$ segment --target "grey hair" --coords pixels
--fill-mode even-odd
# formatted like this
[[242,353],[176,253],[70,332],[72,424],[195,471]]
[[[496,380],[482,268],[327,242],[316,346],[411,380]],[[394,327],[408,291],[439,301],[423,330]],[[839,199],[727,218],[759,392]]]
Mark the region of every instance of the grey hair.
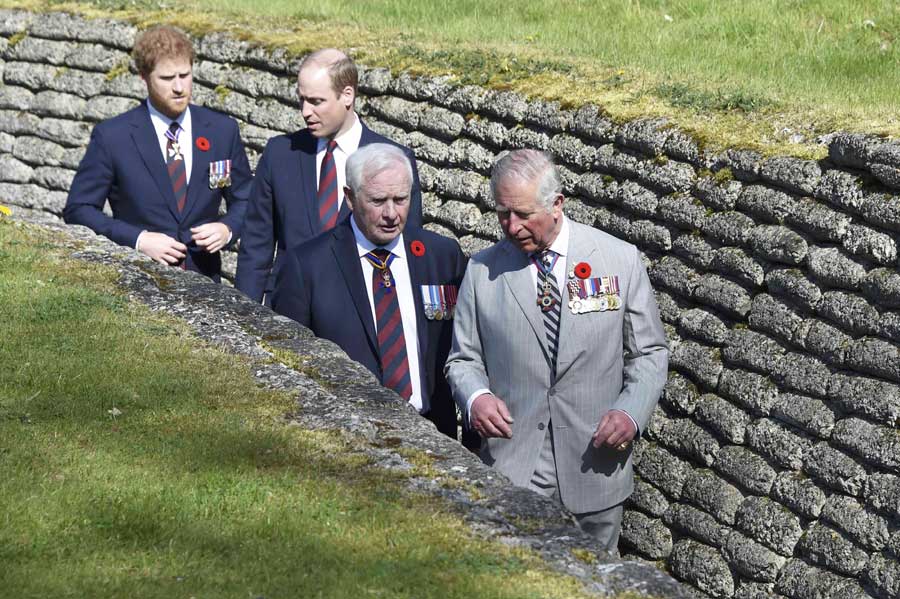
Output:
[[402,149],[394,145],[383,143],[375,143],[362,146],[348,158],[346,165],[346,179],[347,185],[355,195],[358,195],[365,183],[373,177],[393,167],[402,166],[411,187],[413,179],[412,167],[408,157]]
[[495,162],[492,168],[490,183],[492,195],[495,199],[497,195],[497,189],[504,180],[513,179],[523,183],[538,181],[537,200],[549,213],[557,196],[562,193],[562,187],[558,172],[550,156],[544,152],[531,149],[520,149],[508,153]]

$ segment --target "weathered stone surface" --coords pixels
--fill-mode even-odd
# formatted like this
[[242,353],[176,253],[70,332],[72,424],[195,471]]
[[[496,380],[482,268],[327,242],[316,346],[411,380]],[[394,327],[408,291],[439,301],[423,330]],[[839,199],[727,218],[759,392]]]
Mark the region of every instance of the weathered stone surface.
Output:
[[704,204],[717,211],[729,211],[734,210],[739,195],[742,187],[739,182],[731,180],[720,184],[713,178],[699,178],[695,184],[693,192]]
[[826,571],[806,564],[801,559],[792,559],[784,567],[775,586],[775,590],[792,599],[862,599],[863,595],[851,593],[857,592],[858,586],[849,580]]
[[95,42],[113,46],[125,50],[130,50],[137,30],[134,26],[121,21],[106,19],[88,19],[80,16],[59,12],[50,12],[41,14],[41,18],[31,21],[29,29],[31,34],[43,38],[62,40],[76,40],[84,42]]
[[814,248],[809,251],[808,262],[808,268],[814,280],[821,285],[828,287],[857,290],[866,276],[866,271],[863,265],[854,260],[844,252],[837,248]]
[[894,308],[900,308],[900,275],[895,268],[875,268],[866,273],[861,283],[862,291],[866,298],[880,306]]
[[787,506],[793,511],[808,519],[817,519],[826,500],[826,493],[811,480],[801,473],[790,471],[783,471],[777,476],[772,489],[772,497],[777,501]]
[[[61,191],[67,193],[75,174],[75,171],[67,169],[55,167],[39,167],[34,170],[33,178],[33,182],[48,189]],[[0,165],[0,169],[4,168]]]
[[791,299],[809,310],[814,310],[821,300],[822,296],[822,290],[808,279],[801,270],[792,268],[777,268],[766,273],[765,282],[769,290],[774,294]]
[[504,92],[488,91],[485,95],[484,100],[480,107],[482,112],[508,122],[517,123],[522,122],[528,110],[528,104],[524,97],[519,94],[512,92]]
[[696,386],[687,379],[677,373],[670,373],[666,384],[663,389],[660,399],[660,403],[671,409],[674,413],[682,415],[689,415],[693,413],[699,398],[699,393]]
[[26,183],[30,181],[34,174],[34,169],[30,166],[18,160],[9,154],[2,154],[0,157],[0,181],[15,183]]
[[93,122],[97,122],[111,118],[132,108],[138,104],[138,100],[122,97],[99,96],[89,100],[86,104],[84,110],[84,119]]
[[895,472],[900,472],[900,432],[894,427],[875,425],[857,418],[846,418],[835,425],[833,433],[834,442],[859,456],[867,462]]
[[766,160],[762,165],[760,171],[760,177],[764,180],[799,194],[811,194],[816,187],[822,174],[821,168],[816,162],[809,160],[803,160],[791,157],[773,157]]
[[871,550],[878,551],[884,547],[888,540],[888,530],[886,520],[882,517],[866,511],[862,505],[854,499],[838,494],[834,494],[827,499],[821,513],[821,518],[849,535],[854,541]]
[[880,227],[893,231],[900,231],[900,196],[895,192],[891,194],[881,193],[876,193],[868,195],[860,208],[860,211],[866,221]]
[[42,211],[61,216],[66,200],[67,194],[59,191],[48,191],[34,184],[21,184],[0,182],[0,200],[5,205],[18,206]]
[[817,306],[818,313],[834,322],[854,335],[877,334],[878,311],[863,298],[857,295],[838,291],[829,291],[823,294],[821,302]]
[[886,517],[900,520],[900,477],[894,475],[882,473],[872,473],[866,483],[865,495],[867,507],[873,508]]
[[709,466],[715,461],[719,448],[719,444],[713,436],[691,420],[686,418],[670,419],[656,428],[654,438],[670,449],[699,463]]
[[866,481],[866,470],[850,457],[830,447],[827,442],[822,442],[815,445],[808,451],[804,460],[803,470],[811,476],[825,485],[844,493],[855,496],[860,496]]
[[[722,245],[731,246],[739,246],[747,244],[756,224],[754,220],[740,212],[731,211],[713,213],[707,217],[702,228],[703,233]],[[764,239],[759,241],[764,244]]]
[[68,119],[81,119],[85,113],[86,101],[78,96],[51,91],[42,91],[34,95],[30,108],[35,114],[42,116],[58,117]]
[[731,169],[734,176],[743,181],[753,181],[758,179],[762,158],[760,154],[756,152],[748,150],[726,150],[724,158],[724,165]]
[[900,381],[900,348],[897,344],[874,338],[866,337],[852,342],[846,356],[846,364],[857,371],[872,374],[895,381]]
[[64,152],[64,148],[54,143],[36,137],[22,136],[17,138],[13,152],[13,156],[30,165],[39,166],[61,166]]
[[789,194],[761,185],[746,185],[742,190],[737,199],[736,205],[739,210],[746,213],[761,222],[772,224],[783,224],[787,217],[791,216],[797,209],[795,198]]
[[781,568],[788,560],[753,540],[736,531],[731,531],[726,537],[722,549],[723,553],[731,567],[743,576],[756,581],[771,582],[775,581]]
[[646,220],[639,220],[633,222],[627,237],[628,240],[639,247],[645,248],[650,251],[661,253],[671,250],[671,235],[669,230]]
[[875,595],[881,599],[893,599],[900,596],[900,562],[882,555],[876,554],[871,557],[868,567],[864,573],[864,580],[874,588]]
[[692,234],[679,234],[672,240],[673,248],[673,252],[678,256],[683,258],[689,263],[699,268],[706,269],[711,265],[715,250],[712,245],[708,242],[700,235]]
[[786,351],[778,342],[760,333],[744,329],[733,329],[730,336],[722,352],[723,359],[729,365],[748,368],[764,373],[769,373],[774,371],[778,361],[784,358]]
[[658,208],[659,216],[671,225],[690,231],[702,229],[706,216],[706,208],[697,200],[683,193],[674,193],[662,196],[659,200]]
[[778,419],[823,439],[829,438],[833,429],[835,421],[835,412],[829,405],[821,400],[800,395],[784,393],[779,395],[771,410],[771,415]]
[[779,504],[766,497],[751,497],[746,498],[737,511],[735,519],[736,527],[755,540],[784,556],[792,556],[794,547],[802,534],[802,530],[799,518]]
[[796,345],[801,345],[804,321],[789,305],[776,299],[770,295],[761,292],[753,298],[748,320],[752,328],[768,333],[781,340]]
[[659,200],[656,194],[650,190],[633,182],[627,181],[617,185],[614,201],[619,205],[631,212],[642,217],[654,217],[656,214]]
[[633,492],[626,501],[626,505],[654,517],[659,518],[663,516],[671,505],[662,492],[652,485],[640,479],[640,477],[635,477],[635,488]]
[[842,242],[843,247],[852,254],[868,259],[880,265],[887,266],[895,263],[897,259],[897,248],[895,240],[889,235],[859,224],[852,224],[848,226],[847,233]]
[[789,352],[782,357],[774,366],[772,377],[780,386],[786,389],[817,397],[826,397],[831,374],[827,366],[822,362],[811,356],[799,353]]
[[744,499],[739,490],[722,479],[713,472],[705,469],[694,469],[689,472],[682,490],[682,500],[689,502],[714,516],[720,522],[731,525],[735,523],[735,516]]
[[684,484],[690,470],[688,463],[677,457],[661,446],[655,443],[646,443],[639,463],[635,467],[641,477],[662,491],[669,497],[673,499],[680,499]]
[[839,532],[825,525],[818,523],[813,523],[804,533],[798,545],[798,552],[812,563],[848,576],[856,576],[865,566],[868,560],[868,554],[856,546]]
[[581,107],[575,113],[571,125],[572,130],[577,134],[592,140],[602,143],[610,143],[615,139],[616,133],[616,127],[613,122],[605,118],[605,114],[600,108],[595,105],[588,104]]
[[848,228],[852,221],[852,216],[834,210],[811,198],[805,197],[797,199],[794,212],[786,217],[786,223],[798,228],[817,240],[838,243],[842,241],[847,234]]
[[768,415],[772,407],[778,398],[778,390],[774,383],[767,377],[741,370],[724,369],[720,377],[718,392],[736,404],[744,407],[756,415]]
[[20,87],[9,85],[0,86],[0,108],[21,111],[26,111],[30,110],[33,103],[35,95],[30,90]]
[[700,281],[700,276],[681,260],[673,256],[665,256],[659,260],[648,270],[648,274],[654,285],[660,285],[675,292],[680,295],[687,298],[692,297],[695,289]]
[[756,451],[782,467],[797,470],[801,468],[804,455],[812,445],[811,441],[800,432],[769,418],[761,418],[747,427],[747,437],[748,445]]
[[472,117],[466,120],[463,131],[463,134],[480,142],[485,143],[495,148],[500,148],[506,145],[506,141],[508,136],[508,130],[502,124],[476,117]]
[[731,481],[744,490],[754,494],[764,495],[768,494],[776,477],[776,472],[767,461],[744,447],[736,446],[722,447],[717,455],[716,461],[714,465],[715,470],[726,476]]
[[749,231],[747,235],[747,243],[756,255],[766,260],[794,265],[803,263],[806,258],[808,250],[808,244],[801,236],[790,229],[780,225],[760,225]]
[[687,375],[696,383],[700,384],[709,389],[716,389],[719,382],[719,376],[723,369],[718,348],[712,348],[690,341],[686,341],[678,345],[670,355],[669,366]]
[[784,595],[774,593],[775,585],[771,583],[741,582],[735,590],[734,599],[784,599]]
[[748,291],[738,284],[718,275],[712,274],[702,275],[694,291],[694,297],[699,301],[723,312],[730,317],[740,319],[744,318],[751,309],[751,297]]
[[708,344],[721,346],[728,340],[729,330],[723,321],[714,314],[701,308],[694,308],[683,312],[679,320],[679,331],[684,335],[694,337]]
[[718,551],[706,545],[685,539],[678,542],[673,549],[669,564],[675,577],[693,584],[698,588],[714,597],[732,597],[734,590],[734,581],[727,564],[722,558]]
[[679,532],[697,539],[706,544],[718,547],[722,544],[727,528],[716,521],[714,517],[705,512],[686,504],[675,503],[670,505],[663,517],[665,524]]
[[621,531],[621,540],[626,546],[651,559],[664,559],[671,553],[673,542],[671,533],[659,519],[649,517],[634,511],[626,511],[623,517]]
[[752,419],[747,413],[725,400],[713,394],[705,394],[700,397],[694,413],[697,420],[728,442],[736,444],[744,444],[746,428]]
[[811,352],[831,366],[840,366],[845,363],[846,355],[850,348],[853,341],[851,337],[832,325],[817,319],[806,319],[799,330],[806,333],[800,341],[803,348]]
[[750,256],[742,249],[733,247],[724,247],[714,251],[710,267],[723,274],[734,278],[743,285],[751,289],[755,289],[763,284],[765,274],[764,267],[761,263]]

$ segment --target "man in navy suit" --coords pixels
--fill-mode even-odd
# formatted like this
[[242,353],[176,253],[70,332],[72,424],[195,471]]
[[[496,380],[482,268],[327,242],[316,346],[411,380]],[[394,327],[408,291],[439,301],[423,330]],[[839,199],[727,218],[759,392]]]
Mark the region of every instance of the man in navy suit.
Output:
[[[251,185],[251,172],[235,121],[211,110],[191,105],[193,49],[188,37],[172,27],[157,27],[139,36],[133,53],[137,69],[148,90],[148,99],[134,109],[97,125],[71,186],[64,213],[66,223],[84,225],[122,245],[134,248],[161,263],[196,271],[219,281],[221,260],[218,251],[239,237]],[[219,210],[223,196],[228,206],[227,214],[220,218]],[[103,214],[105,201],[109,201],[113,217]]]
[[456,292],[467,262],[457,242],[408,223],[406,219],[411,207],[414,170],[405,152],[394,144],[368,144],[348,158],[345,197],[353,216],[337,224],[334,228],[286,252],[278,274],[272,300],[273,310],[310,328],[317,336],[330,339],[343,348],[349,356],[372,371],[386,387],[392,388],[447,435],[457,439],[457,414],[442,370],[450,347]]
[[[235,286],[254,301],[267,301],[285,253],[303,242],[333,227],[350,212],[342,194],[345,183],[344,168],[348,157],[360,147],[374,143],[395,143],[365,127],[354,111],[358,80],[357,66],[343,53],[334,49],[324,49],[305,56],[298,70],[298,95],[306,129],[275,137],[269,141],[257,168],[239,251]],[[409,222],[417,227],[422,225],[420,187],[414,156],[409,149],[403,148],[410,160],[413,174]]]

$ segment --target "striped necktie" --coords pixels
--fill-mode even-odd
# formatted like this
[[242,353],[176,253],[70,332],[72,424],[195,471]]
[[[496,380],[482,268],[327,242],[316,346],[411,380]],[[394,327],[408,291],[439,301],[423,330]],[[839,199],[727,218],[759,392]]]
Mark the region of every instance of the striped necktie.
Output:
[[555,382],[556,378],[557,358],[559,341],[560,319],[560,308],[561,298],[557,281],[553,273],[553,268],[559,255],[550,250],[546,250],[532,255],[532,260],[538,270],[537,285],[537,302],[543,313],[548,351],[548,358],[551,368],[551,381]]
[[169,177],[172,185],[177,207],[179,214],[183,211],[185,206],[187,193],[187,184],[186,167],[182,150],[178,141],[178,135],[180,131],[180,126],[177,121],[173,121],[170,126],[165,135],[167,141],[166,146],[166,161]]
[[372,281],[377,333],[382,374],[382,385],[394,390],[408,401],[412,394],[412,387],[401,314],[395,280],[389,268],[394,256],[388,251],[379,247],[364,256],[373,266]]
[[317,195],[321,231],[326,232],[335,226],[339,212],[338,206],[337,171],[333,153],[338,144],[335,140],[329,140],[321,165]]

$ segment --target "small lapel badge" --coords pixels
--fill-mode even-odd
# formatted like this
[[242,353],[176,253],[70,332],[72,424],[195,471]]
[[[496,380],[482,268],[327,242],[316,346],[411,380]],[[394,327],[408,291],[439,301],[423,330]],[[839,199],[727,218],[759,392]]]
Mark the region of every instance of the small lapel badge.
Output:
[[231,185],[231,159],[212,162],[209,165],[209,189],[225,188]]
[[570,275],[567,285],[570,299],[568,305],[573,314],[583,314],[593,312],[603,312],[621,309],[622,302],[619,292],[618,275],[612,275],[595,278],[577,278]]
[[458,290],[456,285],[421,285],[423,308],[426,319],[431,320],[451,320],[454,315]]

